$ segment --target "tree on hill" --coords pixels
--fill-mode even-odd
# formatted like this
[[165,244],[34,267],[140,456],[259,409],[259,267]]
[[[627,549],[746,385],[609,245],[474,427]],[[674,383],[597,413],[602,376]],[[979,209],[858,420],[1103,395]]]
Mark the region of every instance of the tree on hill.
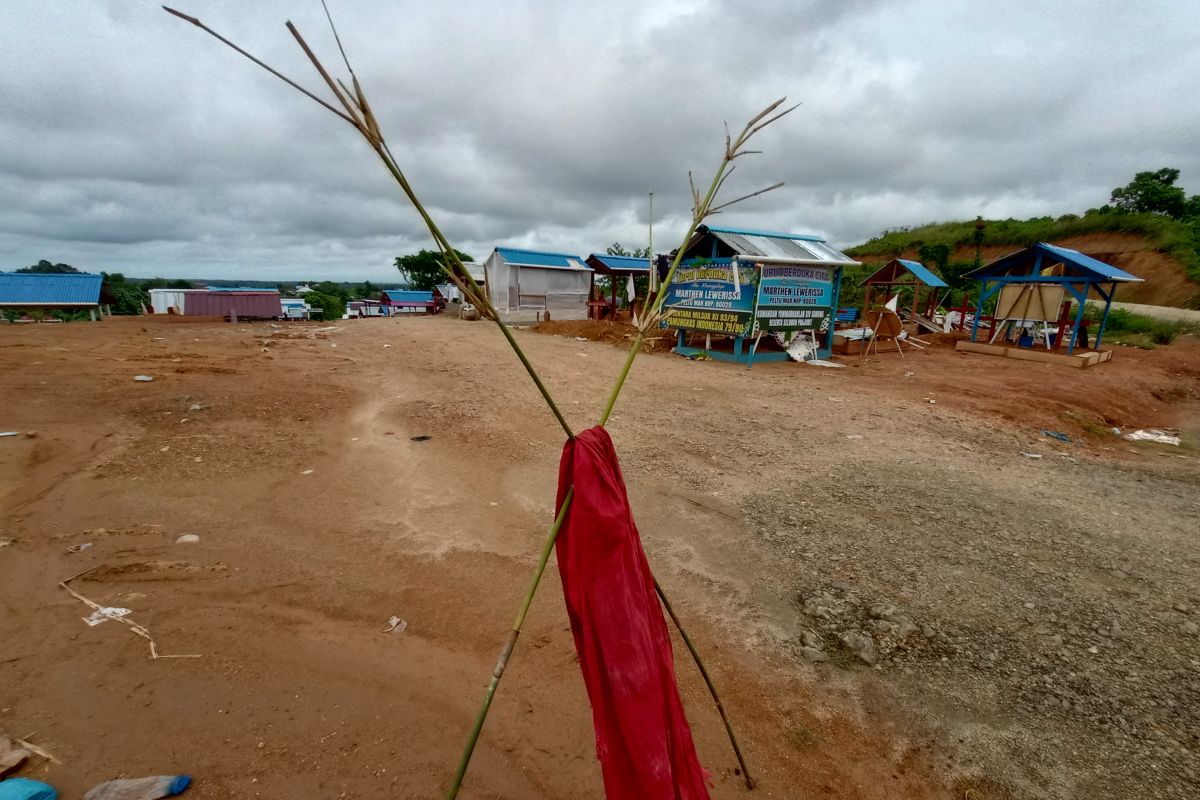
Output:
[[[442,267],[442,255],[437,251],[422,249],[418,253],[395,258],[395,265],[410,286],[414,290],[428,291],[449,280]],[[465,253],[455,250],[457,257],[464,262],[473,261],[472,257]]]
[[63,263],[52,263],[43,259],[38,262],[37,264],[16,270],[16,272],[23,273],[76,274],[81,274],[81,270],[79,270],[70,265]]
[[1181,172],[1174,168],[1164,168],[1153,172],[1138,172],[1130,183],[1125,186],[1114,189],[1109,202],[1114,210],[1126,213],[1154,213],[1177,219],[1195,215],[1195,211],[1200,204],[1200,197],[1194,195],[1189,201],[1183,188],[1175,185]]

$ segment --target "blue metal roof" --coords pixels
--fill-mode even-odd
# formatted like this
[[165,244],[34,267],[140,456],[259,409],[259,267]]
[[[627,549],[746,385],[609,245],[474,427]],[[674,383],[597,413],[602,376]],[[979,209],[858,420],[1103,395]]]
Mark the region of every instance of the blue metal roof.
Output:
[[752,229],[744,229],[709,225],[705,224],[703,227],[712,232],[729,233],[739,235],[746,235],[761,236],[771,238],[775,238],[810,241],[817,242],[825,242],[825,239],[814,235],[775,232]]
[[929,270],[920,262],[902,259],[893,259],[874,273],[862,280],[858,285],[863,286],[868,284],[885,283],[895,283],[902,273],[906,271],[915,277],[920,283],[933,288],[948,288],[947,284],[940,278]]
[[102,275],[89,274],[0,273],[0,305],[98,305],[102,281]]
[[1060,262],[1072,269],[1071,275],[1093,283],[1120,282],[1141,282],[1140,278],[1075,250],[1044,243],[1039,243],[1005,256],[969,273],[965,277],[980,280],[985,278],[1009,275],[1033,275],[1040,262],[1040,269],[1046,269]]
[[423,291],[400,289],[384,289],[381,294],[388,300],[392,302],[433,303],[433,295],[432,291]]
[[895,259],[919,280],[926,285],[935,288],[948,288],[948,285],[939,277],[925,267],[922,263],[910,260],[900,259]]
[[649,272],[650,267],[648,258],[644,258],[592,253],[586,260],[594,266],[596,261],[603,269],[627,272],[638,271]]
[[[582,259],[575,255],[543,251],[539,251],[496,246],[495,251],[510,263],[525,266],[537,266],[575,269],[586,268],[582,266]],[[573,266],[572,261],[580,266]]]

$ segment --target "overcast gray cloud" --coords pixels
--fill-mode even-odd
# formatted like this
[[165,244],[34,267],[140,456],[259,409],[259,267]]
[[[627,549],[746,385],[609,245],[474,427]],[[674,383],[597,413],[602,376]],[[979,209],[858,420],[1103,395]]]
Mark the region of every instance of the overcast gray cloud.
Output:
[[[1001,3],[982,5],[940,0],[883,0],[735,3],[731,0],[585,3],[484,2],[430,3],[333,0],[341,34],[399,159],[452,242],[479,258],[499,243],[588,254],[616,240],[635,247],[646,243],[647,191],[655,191],[655,243],[665,250],[681,236],[688,216],[687,171],[709,176],[721,152],[724,120],[735,126],[779,95],[803,105],[758,141],[765,153],[741,164],[729,188],[747,191],[780,179],[787,186],[719,218],[726,224],[822,234],[845,247],[889,227],[946,219],[1060,214],[1100,204],[1136,171],[1174,165],[1191,193],[1200,193],[1200,108],[1192,89],[1200,69],[1200,4],[1175,2]],[[78,1],[7,8],[0,61],[0,269],[19,268],[42,258],[142,276],[387,279],[393,256],[430,245],[422,225],[353,129],[150,1]],[[312,88],[320,83],[282,25],[290,17],[333,66],[337,55],[317,0],[176,0],[189,12]]]

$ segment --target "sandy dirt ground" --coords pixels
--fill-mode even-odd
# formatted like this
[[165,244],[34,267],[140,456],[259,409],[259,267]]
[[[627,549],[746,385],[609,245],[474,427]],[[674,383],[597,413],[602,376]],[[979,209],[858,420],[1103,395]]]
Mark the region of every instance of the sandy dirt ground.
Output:
[[[562,434],[493,327],[443,316],[294,326],[153,323],[138,319],[0,328],[0,429],[23,433],[0,441],[0,732],[36,741],[59,761],[35,760],[20,773],[52,782],[67,799],[112,776],[190,772],[194,798],[427,798],[443,794],[550,521]],[[1112,362],[1086,371],[954,353],[949,346],[830,369],[776,363],[744,367],[644,354],[610,423],[650,562],[709,663],[760,787],[748,794],[702,682],[677,641],[681,691],[715,798],[1177,798],[1200,794],[1200,491],[1200,343],[1189,337],[1154,351],[1119,350]],[[552,565],[495,702],[462,795],[468,798],[602,798],[588,707]],[[575,427],[591,425],[624,354],[609,343],[517,331]],[[88,569],[70,587],[101,605],[129,608],[163,654],[201,657],[150,659],[148,642],[118,622],[84,625],[89,609],[58,583]],[[1122,441],[1111,427],[1180,427],[1183,447]],[[392,614],[408,621],[404,634],[383,632]]]

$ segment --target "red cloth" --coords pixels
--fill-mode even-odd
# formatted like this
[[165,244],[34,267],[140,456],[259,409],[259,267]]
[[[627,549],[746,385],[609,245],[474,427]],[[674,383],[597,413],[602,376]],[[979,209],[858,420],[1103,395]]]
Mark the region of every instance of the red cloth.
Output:
[[594,720],[597,750],[608,800],[707,800],[706,775],[699,762],[677,689],[671,643],[650,570],[640,540],[611,438],[602,427],[586,430],[565,444],[560,465],[558,501],[560,505],[570,485],[575,485],[574,500],[558,536],[556,548],[567,608]]

